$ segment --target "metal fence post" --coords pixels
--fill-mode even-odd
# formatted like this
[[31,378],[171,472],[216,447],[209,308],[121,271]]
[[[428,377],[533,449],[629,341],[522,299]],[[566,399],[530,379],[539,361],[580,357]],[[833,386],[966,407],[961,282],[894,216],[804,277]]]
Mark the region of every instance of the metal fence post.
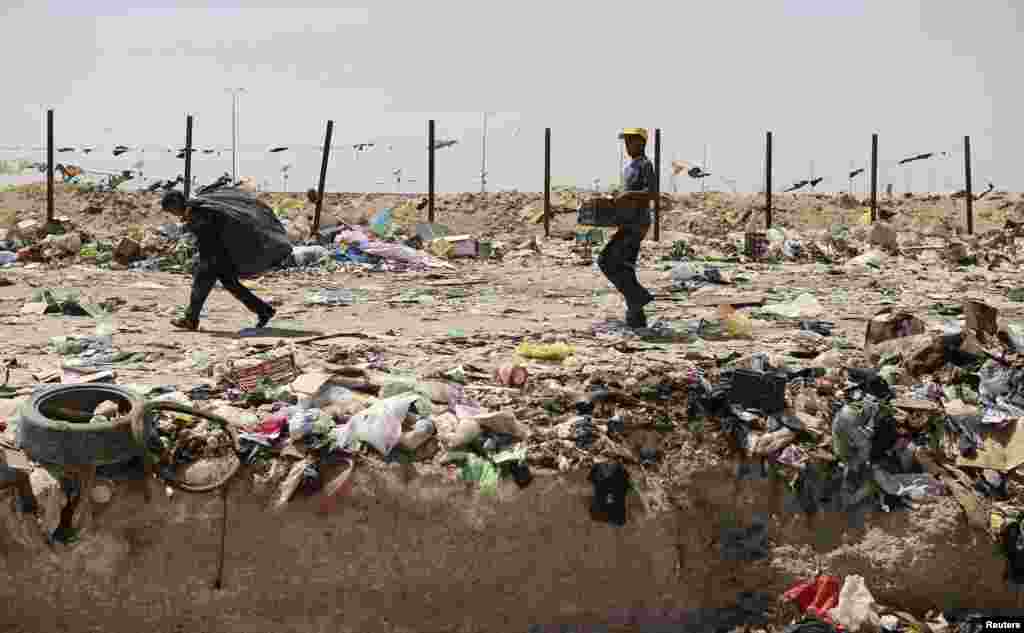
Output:
[[321,213],[326,181],[326,177],[327,173],[333,129],[333,120],[328,120],[326,129],[320,177],[318,185],[318,194],[316,202],[313,230],[312,236],[318,235],[321,219]]

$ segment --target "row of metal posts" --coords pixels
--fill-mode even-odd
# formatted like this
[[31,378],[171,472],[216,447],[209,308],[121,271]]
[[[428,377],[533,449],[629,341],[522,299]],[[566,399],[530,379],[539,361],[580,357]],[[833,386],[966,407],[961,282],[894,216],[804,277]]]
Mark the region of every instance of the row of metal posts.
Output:
[[[47,110],[47,223],[52,224],[54,217],[54,110]],[[317,234],[319,230],[334,121],[328,120],[326,129],[313,228],[313,235]],[[545,128],[544,141],[544,224],[545,236],[550,236],[551,199],[551,128]],[[435,120],[428,121],[428,222],[435,223]],[[660,219],[661,129],[654,129],[654,168],[655,175],[654,216],[654,241],[660,241]],[[964,136],[964,147],[965,190],[967,234],[972,235],[974,230],[970,140],[970,136]],[[772,228],[772,182],[773,134],[769,131],[766,136],[765,179],[765,212],[766,228]],[[871,149],[871,173],[870,216],[873,223],[877,217],[878,133],[872,134]],[[191,190],[191,167],[193,118],[191,114],[186,116],[184,195],[188,200]]]

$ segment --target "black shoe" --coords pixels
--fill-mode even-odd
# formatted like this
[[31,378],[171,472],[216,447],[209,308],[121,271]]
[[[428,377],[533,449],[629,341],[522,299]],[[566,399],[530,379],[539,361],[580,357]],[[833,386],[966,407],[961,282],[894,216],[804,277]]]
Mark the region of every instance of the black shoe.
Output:
[[197,331],[199,327],[199,323],[198,319],[187,317],[183,317],[174,319],[170,322],[172,326],[180,329],[192,331]]
[[264,328],[275,315],[277,311],[273,308],[270,308],[268,312],[266,312],[258,317],[256,329],[260,329]]

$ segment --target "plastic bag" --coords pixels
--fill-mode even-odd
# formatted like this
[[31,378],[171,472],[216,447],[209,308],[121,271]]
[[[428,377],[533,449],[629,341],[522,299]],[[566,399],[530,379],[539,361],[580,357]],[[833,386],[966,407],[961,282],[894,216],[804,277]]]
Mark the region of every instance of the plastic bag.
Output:
[[829,612],[834,621],[842,626],[850,633],[856,633],[863,630],[878,630],[880,622],[879,615],[874,611],[875,601],[865,584],[863,577],[858,575],[851,575],[846,577],[842,588],[840,592],[838,605]]
[[671,271],[671,278],[674,284],[679,284],[684,283],[702,276],[703,272],[700,266],[691,262],[681,262],[673,267]]
[[371,230],[377,235],[381,237],[386,237],[390,234],[392,227],[392,208],[387,208],[379,211],[372,217],[369,224]]
[[301,246],[293,248],[292,252],[292,256],[296,266],[301,267],[315,265],[328,256],[328,252],[326,248],[316,245],[311,246]]
[[319,447],[327,442],[334,428],[334,419],[319,409],[298,410],[291,414],[288,420],[289,434],[294,443],[304,442],[307,447]]
[[354,415],[350,420],[353,436],[360,441],[367,442],[383,455],[389,454],[398,442],[402,433],[402,422],[408,413],[411,405],[422,396],[417,393],[403,393],[398,395],[378,401],[365,410]]
[[1024,324],[1020,323],[1007,323],[1005,327],[1008,337],[1014,350],[1019,353],[1024,351]]
[[750,318],[745,314],[737,311],[730,306],[722,305],[719,310],[722,328],[729,337],[734,338],[748,338],[752,337],[753,331],[753,324]]
[[836,414],[832,424],[833,442],[833,450],[835,455],[855,468],[867,462],[870,457],[871,447],[871,438],[864,426],[871,418],[871,412],[866,407],[860,410],[850,405],[845,405]]
[[429,415],[432,410],[432,392],[429,386],[420,382],[414,378],[393,378],[385,381],[381,386],[379,394],[381,398],[389,398],[401,394],[415,394],[417,397],[415,401],[416,411],[421,415]]
[[814,295],[807,293],[803,293],[790,302],[764,306],[763,310],[769,313],[778,315],[787,318],[797,318],[814,317],[818,316],[824,312],[824,308]]
[[878,269],[885,261],[885,254],[878,251],[870,251],[849,260],[846,265],[847,268],[859,268]]
[[309,398],[300,398],[298,403],[301,408],[318,408],[327,410],[331,408],[338,413],[342,413],[352,410],[352,406],[359,406],[352,391],[341,385],[326,382]]
[[549,344],[538,344],[523,342],[516,348],[516,352],[524,357],[545,360],[555,360],[559,361],[563,360],[574,353],[573,347],[563,343]]

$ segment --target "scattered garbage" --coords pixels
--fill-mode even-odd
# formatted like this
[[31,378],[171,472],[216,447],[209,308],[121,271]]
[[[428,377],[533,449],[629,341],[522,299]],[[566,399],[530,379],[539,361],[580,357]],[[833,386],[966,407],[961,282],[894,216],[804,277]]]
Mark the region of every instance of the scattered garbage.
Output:
[[[965,258],[996,265],[974,241],[959,245],[956,263],[927,258],[927,248],[883,225],[801,232],[784,225],[750,237],[746,254],[741,224],[713,236],[705,226],[720,221],[704,215],[664,248],[673,295],[659,300],[686,302],[680,322],[657,318],[639,331],[611,319],[572,330],[545,316],[542,327],[475,335],[465,323],[441,327],[440,333],[396,329],[380,336],[364,323],[335,345],[316,340],[247,339],[216,350],[176,343],[139,352],[119,350],[108,314],[121,305],[118,317],[135,305],[89,302],[71,289],[36,287],[9,316],[27,323],[44,314],[90,316],[107,327],[104,334],[67,330],[46,348],[60,368],[11,389],[29,389],[49,381],[117,380],[113,367],[146,370],[163,361],[172,372],[202,380],[146,391],[146,401],[208,406],[224,423],[177,411],[163,413],[146,448],[158,458],[157,475],[174,487],[215,484],[238,463],[250,465],[276,487],[272,507],[283,510],[295,495],[316,496],[322,512],[332,512],[352,490],[354,469],[399,463],[440,469],[484,494],[496,495],[503,482],[526,488],[542,470],[590,469],[593,519],[624,526],[630,490],[663,484],[677,456],[723,455],[724,448],[693,450],[694,444],[727,440],[747,461],[739,478],[782,478],[788,509],[800,513],[837,512],[850,516],[908,510],[937,496],[952,495],[970,522],[1000,535],[1009,581],[1022,579],[1020,524],[1005,516],[997,529],[989,507],[1018,501],[1015,471],[1024,464],[1024,435],[1017,432],[1024,414],[1024,329],[978,298],[984,284],[1013,300],[1019,293],[1005,280]],[[421,222],[408,204],[388,205],[360,229],[341,223],[287,247],[292,257],[270,276],[319,276],[287,301],[306,306],[350,306],[365,299],[359,279],[373,273],[414,271],[396,278],[404,308],[426,307],[424,320],[438,320],[447,312],[479,314],[484,295],[457,287],[483,281],[449,274],[502,251],[490,233],[475,235]],[[56,236],[0,242],[0,263],[11,276],[59,259],[116,269],[188,271],[194,248],[178,224],[110,238],[71,227]],[[787,631],[895,629],[904,620],[880,611],[861,577],[822,576],[785,592],[807,618]],[[773,554],[766,521],[722,525],[717,544],[722,559],[752,564]],[[901,288],[884,272],[917,257],[922,265],[911,274],[930,276],[932,267],[964,266],[953,279],[913,310],[899,306]],[[579,265],[573,245],[537,238],[504,255],[527,267]],[[852,331],[847,315],[835,314],[842,303],[884,307]],[[765,280],[781,262],[803,266],[781,289],[767,290]],[[117,404],[98,403],[86,423],[107,425],[125,414]],[[122,489],[104,482],[91,487],[87,498],[100,505],[118,502]],[[601,296],[568,292],[557,299],[564,307],[598,303]],[[564,237],[590,247],[605,235],[589,230]],[[800,287],[804,275],[843,279],[843,284]],[[267,349],[291,347],[311,358],[272,358]],[[438,361],[420,375],[408,369],[426,355]],[[344,271],[347,287],[331,287],[326,276]],[[723,286],[755,286],[759,292],[722,293]],[[286,228],[309,237],[300,218],[293,218]],[[74,541],[74,527],[50,533]],[[0,434],[19,426],[4,417]],[[170,284],[135,288],[165,291]],[[393,358],[413,349],[416,358]]]

